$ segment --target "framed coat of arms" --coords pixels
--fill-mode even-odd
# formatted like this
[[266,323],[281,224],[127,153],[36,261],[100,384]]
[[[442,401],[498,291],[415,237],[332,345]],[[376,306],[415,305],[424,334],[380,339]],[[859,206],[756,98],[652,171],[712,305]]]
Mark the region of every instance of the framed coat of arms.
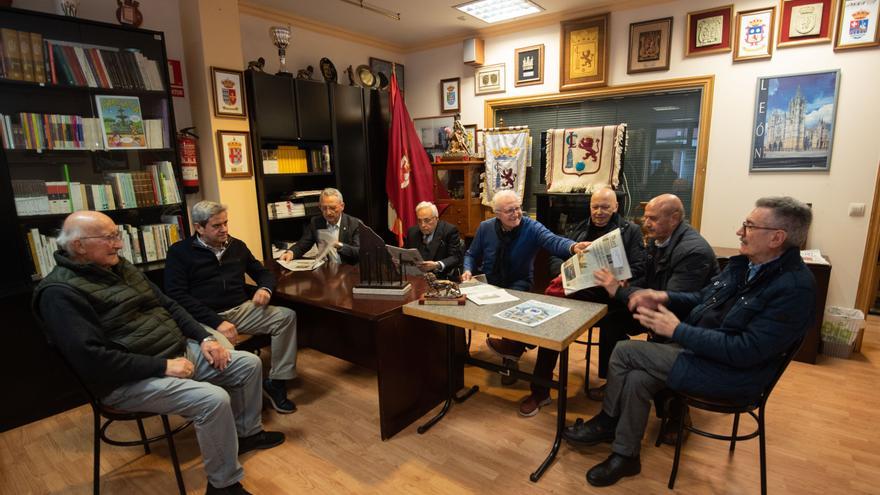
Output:
[[241,131],[233,131],[217,130],[217,137],[219,154],[218,159],[221,166],[221,177],[225,178],[250,177],[254,174],[250,152],[249,133]]
[[243,76],[243,72],[235,70],[211,67],[211,76],[213,91],[214,113],[216,117],[247,118],[245,99]]

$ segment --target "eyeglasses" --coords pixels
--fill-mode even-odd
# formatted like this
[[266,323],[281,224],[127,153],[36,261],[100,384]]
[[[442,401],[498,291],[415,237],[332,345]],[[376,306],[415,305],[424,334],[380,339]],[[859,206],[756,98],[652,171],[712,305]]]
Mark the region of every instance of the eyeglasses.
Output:
[[428,217],[430,218],[417,219],[418,224],[429,224],[437,220],[437,217]]
[[780,230],[785,231],[785,229],[777,227],[772,227],[758,226],[751,224],[747,222],[743,222],[742,227],[745,235],[750,230]]
[[80,237],[79,240],[92,239],[102,239],[107,242],[111,243],[121,241],[122,239],[122,233],[117,231],[111,234],[107,234],[96,236],[90,236]]
[[512,215],[523,210],[521,206],[516,206],[514,207],[510,207],[502,210],[500,209],[495,210],[497,213],[501,213],[505,215]]

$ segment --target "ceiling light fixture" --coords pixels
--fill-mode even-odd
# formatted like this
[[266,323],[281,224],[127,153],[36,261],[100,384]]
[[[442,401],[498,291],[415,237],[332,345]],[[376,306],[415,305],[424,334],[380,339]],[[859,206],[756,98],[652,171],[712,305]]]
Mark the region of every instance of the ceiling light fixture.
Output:
[[357,6],[370,11],[383,15],[392,19],[400,21],[401,20],[401,16],[399,12],[394,12],[390,10],[377,6],[371,5],[367,3],[362,0],[341,0],[342,2]]
[[476,0],[455,6],[453,7],[457,9],[490,24],[509,20],[536,13],[542,12],[544,9],[535,3],[529,0]]
[[678,110],[681,108],[677,106],[659,106],[657,107],[653,107],[653,110],[658,112],[665,111],[671,111]]

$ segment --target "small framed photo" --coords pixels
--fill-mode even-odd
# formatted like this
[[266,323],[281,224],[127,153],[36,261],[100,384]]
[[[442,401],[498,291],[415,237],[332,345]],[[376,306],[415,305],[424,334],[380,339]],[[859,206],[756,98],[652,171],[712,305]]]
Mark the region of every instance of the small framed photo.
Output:
[[670,65],[671,38],[673,17],[664,18],[630,24],[630,30],[627,73],[630,74],[644,72],[668,70]]
[[392,67],[397,80],[400,91],[405,91],[405,78],[404,65],[372,57],[369,57],[369,65],[371,70],[378,78],[380,73],[385,74],[389,82],[391,81],[392,71]]
[[516,65],[515,72],[515,87],[540,84],[543,84],[544,56],[544,45],[543,44],[523,48],[515,49],[515,61]]
[[875,0],[867,2],[863,0],[843,0],[839,2],[837,21],[837,25],[834,46],[834,50],[841,50],[857,48],[871,47],[880,45],[880,30],[878,30],[878,8],[880,1]]
[[460,78],[450,78],[441,80],[441,112],[444,113],[460,112]]
[[465,132],[466,137],[469,151],[470,151],[471,155],[476,155],[476,138],[477,124],[471,124],[469,125],[463,125]]
[[147,148],[145,125],[143,120],[139,98],[133,96],[95,95],[96,104],[100,120],[103,139],[104,148],[108,150],[123,149],[142,149]]
[[768,59],[772,57],[775,20],[775,7],[763,8],[737,12],[736,17],[736,27],[734,33],[734,40],[733,61],[737,62],[751,60]]
[[835,127],[835,120],[839,86],[840,70],[825,71],[758,78],[757,85],[750,167],[750,172],[777,171],[829,171]]
[[561,22],[560,91],[582,89],[607,85],[608,51],[608,39],[609,14]]
[[719,7],[687,13],[686,30],[685,57],[726,52],[731,50],[731,36],[733,16],[733,4]]
[[253,167],[250,152],[249,133],[241,131],[231,131],[217,130],[217,137],[221,170],[220,169],[222,178],[249,177],[253,176]]
[[834,7],[833,0],[781,0],[780,13],[777,41],[777,48],[829,42],[831,40],[833,11]]
[[501,64],[487,65],[477,68],[475,72],[475,95],[479,95],[502,92],[506,91],[505,72],[505,63],[499,63]]
[[246,109],[244,87],[243,72],[235,70],[211,67],[211,75],[213,90],[214,113],[216,117],[246,118],[247,114]]

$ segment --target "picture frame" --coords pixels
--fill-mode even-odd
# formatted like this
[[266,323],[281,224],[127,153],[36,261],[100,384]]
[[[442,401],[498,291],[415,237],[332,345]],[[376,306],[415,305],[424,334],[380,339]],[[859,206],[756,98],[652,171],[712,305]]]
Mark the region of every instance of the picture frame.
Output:
[[413,123],[422,145],[427,149],[441,149],[445,150],[448,144],[448,139],[445,133],[445,128],[453,129],[454,121],[454,115],[441,115],[437,116],[420,118],[413,119]]
[[878,20],[880,20],[880,2],[876,1],[868,4],[862,0],[840,0],[838,6],[834,47],[835,51],[851,49],[872,47],[880,45],[880,29],[878,29]]
[[[840,69],[778,76],[758,77],[757,84],[754,125],[752,131],[752,146],[750,152],[750,172],[809,171],[829,171],[840,79]],[[789,132],[791,128],[798,132]]]
[[560,91],[576,90],[607,85],[608,61],[609,19],[610,14],[606,13],[601,15],[561,22],[560,85]]
[[129,149],[147,149],[146,133],[139,98],[134,96],[102,95],[96,95],[95,99],[101,126],[104,148],[108,150]]
[[498,64],[488,65],[481,66],[475,70],[475,95],[481,95],[493,93],[506,92],[505,69],[505,63]]
[[238,70],[221,68],[212,66],[210,68],[211,74],[214,115],[218,117],[245,119],[247,114],[243,72]]
[[397,77],[398,86],[401,92],[405,91],[405,70],[404,65],[396,62],[387,61],[379,58],[369,57],[369,66],[374,75],[378,78],[380,73],[386,74],[385,75],[390,84],[392,73],[392,66]]
[[730,51],[732,45],[731,40],[733,17],[733,4],[688,13],[685,27],[686,31],[685,44],[685,57],[713,54]]
[[468,125],[463,125],[467,141],[468,147],[470,151],[471,155],[476,155],[476,138],[477,124],[470,124]]
[[455,113],[459,112],[461,107],[460,96],[460,78],[456,77],[440,80],[441,113]]
[[736,26],[734,32],[733,62],[753,60],[768,59],[772,57],[774,40],[775,18],[775,6],[765,8],[748,10],[736,13]]
[[776,41],[776,47],[780,48],[830,42],[832,35],[832,22],[834,14],[834,0],[781,0]]
[[544,44],[515,49],[515,87],[543,84],[544,74]]
[[221,177],[228,178],[251,177],[253,174],[253,161],[251,157],[251,149],[249,139],[249,133],[245,131],[239,131],[217,130],[217,138]]
[[631,74],[645,72],[669,70],[670,64],[671,43],[673,19],[672,17],[644,21],[630,24],[627,73]]

